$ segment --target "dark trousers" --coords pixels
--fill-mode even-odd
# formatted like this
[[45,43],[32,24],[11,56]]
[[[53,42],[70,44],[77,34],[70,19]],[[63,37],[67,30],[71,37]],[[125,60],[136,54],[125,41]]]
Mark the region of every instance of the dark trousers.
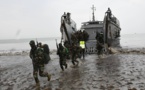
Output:
[[99,55],[103,54],[103,47],[101,46],[97,46],[97,54]]
[[76,56],[77,58],[76,53],[73,53],[72,56],[72,61],[73,65],[76,65],[75,62],[78,64],[80,62],[76,60]]
[[64,72],[64,67],[63,67],[64,65],[66,69],[67,67],[66,59],[64,58],[60,58],[59,63],[60,63],[60,67]]
[[34,68],[33,72],[33,76],[35,80],[36,83],[39,83],[38,74],[39,71],[39,75],[42,77],[47,77],[48,75],[48,73],[46,72],[44,72],[44,64],[40,64],[42,65],[33,65],[33,70]]
[[85,49],[82,49],[81,55],[82,54],[83,55],[83,59],[85,59]]

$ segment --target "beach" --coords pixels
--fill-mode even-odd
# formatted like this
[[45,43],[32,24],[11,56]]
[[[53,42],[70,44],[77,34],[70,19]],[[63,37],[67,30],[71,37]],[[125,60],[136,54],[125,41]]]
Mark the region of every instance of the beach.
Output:
[[[47,82],[47,78],[45,78],[39,77],[40,83],[40,88],[36,87],[35,82],[33,76],[33,70],[32,61],[29,56],[29,46],[23,50],[22,48],[17,50],[17,48],[6,50],[5,49],[1,50],[0,55],[0,90],[145,90],[145,82],[144,84],[145,78],[145,48],[143,47],[144,43],[133,44],[134,42],[129,43],[125,38],[121,43],[123,47],[121,48],[112,48],[115,52],[111,54],[105,55],[104,56],[104,57],[100,59],[97,54],[86,54],[85,59],[78,59],[79,63],[79,65],[77,66],[73,66],[71,60],[67,60],[68,66],[68,68],[63,71],[61,69],[59,65],[59,58],[57,54],[56,53],[56,48],[52,48],[50,54],[51,59],[49,63],[45,66],[45,71],[46,71],[52,75],[51,80]],[[53,43],[54,42],[52,46],[55,47],[55,43],[53,39]],[[28,45],[28,42],[26,42],[25,45]]]
[[0,60],[1,65],[0,70],[0,90],[144,90],[145,88],[145,84],[144,82],[145,78],[144,73],[145,75],[145,57],[144,53],[145,49],[117,49],[118,52],[113,54],[106,55],[106,56],[100,60],[96,54],[87,54],[85,58],[85,60],[81,59],[78,59],[80,63],[79,62],[79,66],[73,66],[71,62],[71,60],[67,60],[68,66],[68,67],[63,73],[61,70],[59,66],[59,58],[56,54],[56,51],[51,52],[51,56],[50,54],[52,60],[46,65],[46,69],[45,70],[52,75],[51,81],[48,82],[46,78],[39,77],[40,81],[40,88],[36,88],[35,83],[33,76],[33,71],[32,62],[28,55],[30,54],[28,52],[24,54],[6,55],[1,55]]

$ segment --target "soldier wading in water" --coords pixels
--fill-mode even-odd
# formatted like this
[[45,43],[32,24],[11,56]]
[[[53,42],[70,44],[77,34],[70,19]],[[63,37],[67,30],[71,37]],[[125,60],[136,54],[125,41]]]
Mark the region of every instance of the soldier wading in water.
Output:
[[47,77],[47,79],[49,82],[51,78],[51,74],[50,76],[47,72],[44,72],[44,66],[45,62],[44,64],[45,58],[44,51],[42,47],[37,47],[35,44],[34,40],[31,40],[29,44],[30,44],[31,48],[30,53],[30,58],[32,59],[33,69],[33,76],[35,80],[36,84],[36,86],[40,86],[39,80],[38,77],[38,73],[39,71],[39,75],[42,77]]

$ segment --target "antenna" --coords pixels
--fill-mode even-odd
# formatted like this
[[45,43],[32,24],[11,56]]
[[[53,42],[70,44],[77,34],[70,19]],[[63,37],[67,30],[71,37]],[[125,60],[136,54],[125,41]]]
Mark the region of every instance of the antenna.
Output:
[[96,7],[94,7],[94,4],[91,9],[92,9],[93,13],[92,11],[92,21],[95,21],[95,17],[94,12],[96,9]]

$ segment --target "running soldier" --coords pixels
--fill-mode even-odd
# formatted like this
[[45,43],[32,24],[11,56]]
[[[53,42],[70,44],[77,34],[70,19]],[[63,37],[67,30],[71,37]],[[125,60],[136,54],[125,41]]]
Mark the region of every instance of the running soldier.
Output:
[[[79,51],[78,46],[73,43],[72,44],[72,49],[71,47],[72,55],[72,61],[73,65],[77,65],[79,64],[79,61],[77,61],[77,58],[80,52],[80,49]],[[78,64],[76,64],[76,63],[77,63]]]
[[63,71],[64,71],[64,67],[63,67],[64,65],[66,70],[67,66],[66,59],[68,52],[67,48],[63,47],[61,43],[59,43],[59,46],[57,51],[57,55],[59,55],[59,60],[60,66],[62,70]]
[[97,33],[96,35],[97,45],[97,49],[99,57],[100,57],[101,54],[103,54],[104,44],[103,33],[101,32],[102,33]]
[[49,82],[51,78],[51,74],[50,76],[47,72],[44,72],[44,63],[45,57],[43,48],[39,47],[37,48],[35,44],[34,40],[31,40],[29,44],[30,44],[31,48],[30,53],[30,58],[32,59],[33,67],[33,76],[35,80],[36,84],[36,86],[40,86],[39,80],[38,77],[38,73],[39,71],[39,75],[42,77],[47,77],[47,79]]

